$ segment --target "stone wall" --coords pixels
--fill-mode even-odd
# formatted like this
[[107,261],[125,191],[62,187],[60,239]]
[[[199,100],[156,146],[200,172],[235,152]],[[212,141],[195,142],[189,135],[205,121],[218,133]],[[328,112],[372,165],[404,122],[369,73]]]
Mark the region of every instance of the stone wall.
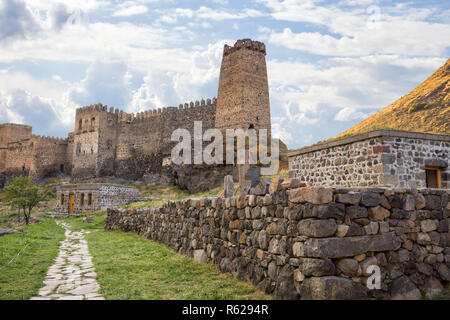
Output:
[[[344,189],[317,187],[286,190],[277,188],[271,190],[279,190],[271,195],[230,198],[215,198],[193,199],[165,203],[163,207],[144,210],[108,210],[105,229],[136,232],[150,239],[171,245],[180,252],[194,257],[198,262],[213,262],[224,272],[230,272],[237,278],[246,280],[278,298],[285,299],[364,299],[368,298],[387,299],[420,299],[422,293],[431,296],[437,294],[444,286],[449,286],[450,276],[449,220],[450,216],[449,191],[430,189],[388,189],[384,188]],[[366,285],[370,265],[377,265],[381,271],[381,288],[369,290]]]
[[449,165],[450,161],[450,135],[447,141],[432,140],[407,137],[385,137],[383,140],[384,145],[383,160],[384,184],[405,187],[426,187],[426,182],[425,167],[435,167],[440,168],[440,174],[441,188],[450,188],[450,169]]
[[119,206],[125,205],[131,203],[135,201],[139,198],[139,193],[138,189],[130,187],[117,186],[111,185],[101,185],[99,188],[99,196],[98,207],[102,210],[109,208],[116,208]]
[[289,168],[291,177],[300,179],[308,184],[313,185],[348,187],[359,187],[374,186],[422,188],[427,187],[425,172],[426,167],[439,165],[440,171],[441,188],[448,188],[450,179],[449,157],[450,149],[450,136],[387,130],[380,130],[364,134],[343,138],[336,140],[322,143],[289,152]]
[[327,185],[347,187],[360,186],[379,186],[383,184],[382,144],[381,138],[374,138],[347,144],[334,146],[327,148],[302,154],[289,159],[289,168],[291,177],[299,178],[305,182],[314,185]]

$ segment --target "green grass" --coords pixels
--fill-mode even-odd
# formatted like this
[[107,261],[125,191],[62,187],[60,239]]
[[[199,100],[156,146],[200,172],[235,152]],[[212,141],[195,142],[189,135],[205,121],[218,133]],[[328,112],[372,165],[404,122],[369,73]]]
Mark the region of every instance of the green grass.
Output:
[[25,300],[37,294],[39,289],[43,286],[43,281],[48,269],[53,263],[57,255],[59,244],[64,238],[64,230],[58,226],[52,219],[42,218],[39,224],[35,224],[24,227],[24,233],[8,235],[0,238],[0,300]]
[[172,249],[164,245],[156,243],[134,233],[127,233],[120,231],[104,231],[105,214],[89,215],[95,222],[91,224],[83,223],[81,218],[71,218],[66,220],[73,226],[73,230],[84,229],[94,231],[86,236],[97,274],[97,280],[101,288],[101,292],[106,299],[131,300],[183,300],[187,299],[202,300],[235,299],[239,300],[258,299],[270,299],[270,297],[259,291],[248,283],[234,279],[231,274],[222,274],[213,264],[199,264],[189,257],[179,254]]

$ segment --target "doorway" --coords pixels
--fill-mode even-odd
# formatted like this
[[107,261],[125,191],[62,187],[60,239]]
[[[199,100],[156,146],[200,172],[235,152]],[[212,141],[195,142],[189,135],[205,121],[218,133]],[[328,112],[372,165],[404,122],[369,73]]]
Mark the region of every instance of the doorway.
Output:
[[74,194],[70,194],[69,197],[69,214],[73,214],[74,212]]
[[427,167],[425,168],[426,172],[426,187],[429,188],[440,188],[440,170],[437,168]]

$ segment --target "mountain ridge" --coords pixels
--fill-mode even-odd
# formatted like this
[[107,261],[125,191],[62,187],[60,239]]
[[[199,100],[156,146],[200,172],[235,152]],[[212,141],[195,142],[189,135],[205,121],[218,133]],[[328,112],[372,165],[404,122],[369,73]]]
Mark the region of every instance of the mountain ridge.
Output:
[[367,118],[358,124],[334,137],[334,139],[381,129],[396,130],[441,134],[450,134],[450,59],[447,59],[446,63],[438,69],[430,76],[409,93],[396,101]]

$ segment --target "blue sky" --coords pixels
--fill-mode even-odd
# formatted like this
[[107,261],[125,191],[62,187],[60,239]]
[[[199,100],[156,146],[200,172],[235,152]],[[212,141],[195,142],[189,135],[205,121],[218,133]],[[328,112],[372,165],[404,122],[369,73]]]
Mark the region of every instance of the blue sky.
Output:
[[273,132],[292,148],[308,145],[335,135],[350,127],[409,92],[446,62],[450,52],[450,1],[409,1],[343,0],[339,1],[299,0],[258,0],[248,1],[226,0],[196,1],[158,0],[120,1],[95,0],[0,0],[0,121],[32,124],[35,133],[65,137],[74,127],[74,114],[77,107],[100,102],[131,112],[135,112],[213,97],[217,95],[219,70],[224,44],[232,45],[237,39],[250,38],[266,43]]

